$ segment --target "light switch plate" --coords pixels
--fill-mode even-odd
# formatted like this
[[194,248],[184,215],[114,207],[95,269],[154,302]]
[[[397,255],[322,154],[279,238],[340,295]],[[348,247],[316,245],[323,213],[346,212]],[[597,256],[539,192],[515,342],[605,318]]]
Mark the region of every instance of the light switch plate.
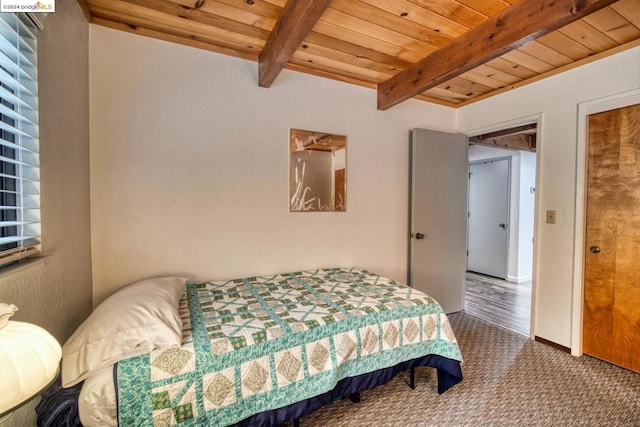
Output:
[[556,210],[547,210],[546,213],[546,223],[553,224],[557,223],[556,222]]

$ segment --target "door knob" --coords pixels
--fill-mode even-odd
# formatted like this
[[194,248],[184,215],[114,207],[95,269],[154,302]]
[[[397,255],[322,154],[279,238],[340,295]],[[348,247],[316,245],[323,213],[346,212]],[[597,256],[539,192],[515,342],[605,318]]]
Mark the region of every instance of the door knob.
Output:
[[591,246],[590,248],[590,252],[594,254],[597,254],[601,252],[601,250],[599,246]]
[[504,229],[506,229],[506,224],[504,223],[500,223],[499,226],[500,227]]
[[424,239],[425,235],[422,233],[416,233],[415,238],[418,240]]

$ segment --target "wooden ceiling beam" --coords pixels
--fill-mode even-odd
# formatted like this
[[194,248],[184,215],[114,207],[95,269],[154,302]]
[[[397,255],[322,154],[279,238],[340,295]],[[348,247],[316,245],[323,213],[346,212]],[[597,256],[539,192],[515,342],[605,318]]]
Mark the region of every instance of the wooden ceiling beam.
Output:
[[615,2],[617,0],[523,0],[503,10],[481,24],[456,39],[450,44],[432,53],[413,65],[378,85],[378,109],[384,110],[445,82],[482,64],[517,48],[528,42],[586,16]]
[[269,88],[280,72],[287,64],[302,42],[311,31],[316,23],[328,7],[332,0],[288,0],[265,45],[259,56],[258,73],[259,86]]
[[537,129],[537,123],[530,123],[532,124],[523,125],[519,126],[496,131],[475,136],[470,138],[470,140],[475,140],[480,143],[483,139],[497,138],[498,137],[515,135],[525,133],[535,133]]
[[510,135],[488,138],[479,140],[474,138],[469,138],[469,145],[479,145],[516,150],[520,150],[532,152],[536,152],[537,138],[536,134],[517,134],[515,135]]

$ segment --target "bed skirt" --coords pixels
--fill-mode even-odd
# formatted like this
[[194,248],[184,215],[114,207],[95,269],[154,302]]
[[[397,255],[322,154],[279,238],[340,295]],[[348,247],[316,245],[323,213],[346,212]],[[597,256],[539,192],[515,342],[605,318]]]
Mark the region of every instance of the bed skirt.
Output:
[[35,408],[38,427],[73,427],[82,426],[79,418],[78,407],[78,399],[82,386],[82,382],[70,388],[62,388],[60,375],[52,386],[50,386],[41,396],[41,400]]
[[318,396],[301,401],[285,407],[256,414],[234,425],[234,427],[240,427],[277,426],[300,418],[337,399],[377,387],[388,382],[400,373],[409,369],[419,367],[431,367],[437,369],[438,391],[440,395],[454,385],[462,381],[462,374],[460,362],[437,355],[426,355],[426,356],[406,361],[393,366],[370,373],[345,378],[339,381],[334,389]]

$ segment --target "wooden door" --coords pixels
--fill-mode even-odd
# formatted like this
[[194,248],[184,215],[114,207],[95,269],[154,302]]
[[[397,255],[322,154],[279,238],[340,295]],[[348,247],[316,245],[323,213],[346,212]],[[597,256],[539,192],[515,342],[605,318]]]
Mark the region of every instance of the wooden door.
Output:
[[464,275],[466,260],[466,235],[468,142],[465,136],[415,128],[412,132],[411,147],[411,170],[410,229],[412,235],[409,262],[410,284],[417,289],[426,293],[438,301],[447,313],[457,312],[463,310]]
[[584,300],[583,323],[583,352],[640,373],[640,104],[588,116],[588,162]]

